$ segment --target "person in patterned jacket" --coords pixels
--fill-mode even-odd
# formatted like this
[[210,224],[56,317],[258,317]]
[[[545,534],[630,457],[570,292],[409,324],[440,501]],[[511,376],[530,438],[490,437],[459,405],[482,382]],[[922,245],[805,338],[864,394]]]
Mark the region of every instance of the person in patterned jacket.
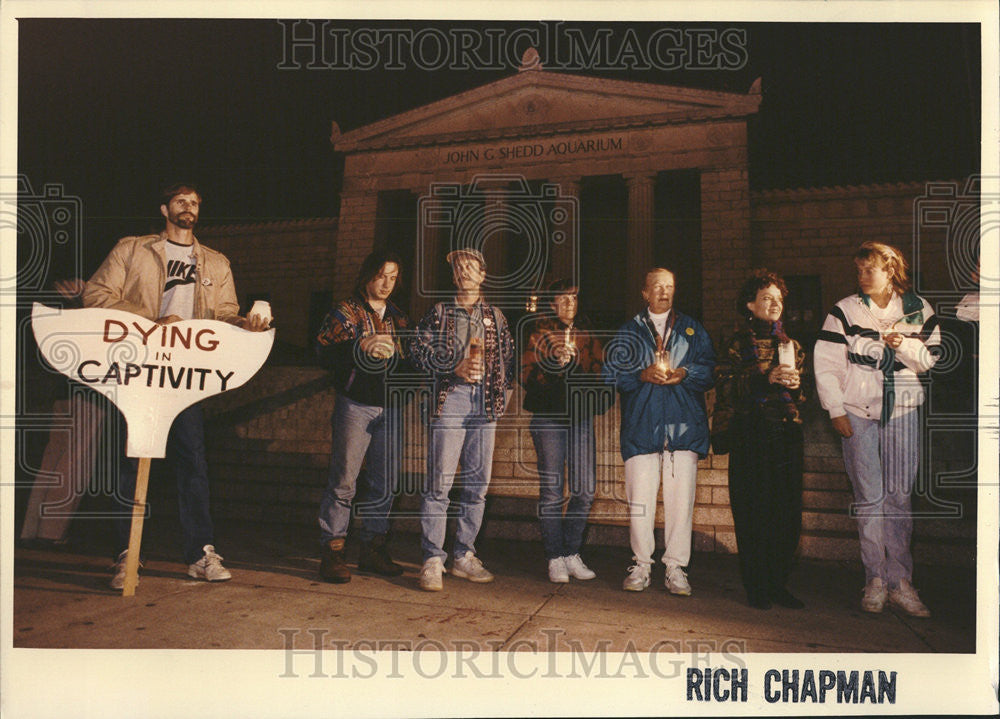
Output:
[[404,361],[399,333],[409,325],[406,315],[389,299],[397,287],[401,265],[395,253],[376,250],[363,261],[353,294],[330,310],[318,332],[316,348],[320,362],[332,371],[337,397],[331,420],[333,435],[328,483],[320,504],[321,578],[332,583],[346,583],[352,577],[343,553],[359,474],[365,464],[366,501],[353,507],[361,519],[361,545],[358,570],[386,576],[398,576],[404,570],[390,558],[387,546],[390,513],[402,453],[400,411],[386,390],[386,378]]
[[742,578],[750,606],[766,611],[773,603],[790,608],[801,608],[805,605],[786,588],[801,530],[803,459],[803,430],[798,408],[805,398],[801,381],[806,356],[798,342],[786,336],[781,320],[787,289],[782,277],[760,268],[743,284],[736,305],[746,322],[721,351],[715,370],[716,398],[712,419],[712,443],[716,454],[731,452],[728,471],[729,491]]
[[454,300],[435,304],[417,325],[410,344],[411,364],[433,377],[433,411],[429,429],[428,472],[421,505],[422,546],[424,561],[419,584],[425,591],[441,591],[445,557],[444,545],[450,492],[459,462],[462,466],[463,489],[460,495],[452,575],[482,584],[495,579],[476,556],[474,544],[483,519],[485,498],[491,475],[496,423],[505,411],[515,378],[515,353],[513,339],[502,311],[483,300],[480,289],[486,275],[486,263],[481,251],[464,248],[447,254],[457,291]]

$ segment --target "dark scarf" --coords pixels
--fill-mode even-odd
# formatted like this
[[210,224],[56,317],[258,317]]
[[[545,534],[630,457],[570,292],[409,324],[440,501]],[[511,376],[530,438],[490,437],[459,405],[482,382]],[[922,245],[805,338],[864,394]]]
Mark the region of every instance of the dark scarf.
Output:
[[[759,344],[764,341],[775,340],[774,356],[776,360],[779,345],[791,341],[784,331],[783,326],[780,320],[773,323],[751,316],[748,323],[750,336],[750,342],[740,345],[741,360],[747,364],[753,363],[766,377],[768,370],[762,370]],[[781,389],[776,393],[783,404],[783,412],[787,420],[797,421],[799,415],[797,406],[788,388],[782,385],[775,385]],[[765,382],[765,391],[753,394],[754,401],[761,407],[766,403],[768,389],[773,385]]]

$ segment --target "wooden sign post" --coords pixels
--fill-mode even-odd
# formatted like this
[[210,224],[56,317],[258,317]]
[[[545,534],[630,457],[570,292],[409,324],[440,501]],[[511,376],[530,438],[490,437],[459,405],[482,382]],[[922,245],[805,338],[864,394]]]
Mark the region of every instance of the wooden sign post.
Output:
[[216,320],[189,320],[163,325],[127,312],[98,308],[59,310],[35,303],[32,312],[32,328],[41,354],[52,367],[76,381],[88,385],[109,398],[124,415],[128,429],[126,455],[139,458],[123,596],[133,596],[138,582],[138,566],[151,458],[164,458],[170,427],[177,414],[198,401],[243,385],[260,369],[270,352],[276,331],[252,332]]
[[138,569],[142,534],[144,521],[148,481],[151,459],[146,456],[139,459],[128,547],[128,552],[126,556],[126,574],[122,592],[122,596],[134,596],[138,581]]

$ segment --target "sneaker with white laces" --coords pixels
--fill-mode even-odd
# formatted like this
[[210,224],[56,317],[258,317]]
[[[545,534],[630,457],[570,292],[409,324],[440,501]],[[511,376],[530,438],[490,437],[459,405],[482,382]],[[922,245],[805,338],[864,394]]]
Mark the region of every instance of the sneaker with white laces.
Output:
[[686,573],[678,566],[667,567],[664,584],[667,590],[672,594],[682,596],[691,596],[691,587],[687,579]]
[[445,571],[441,557],[434,556],[427,559],[423,564],[419,580],[419,585],[422,590],[429,591],[441,591],[443,587],[442,576]]
[[623,583],[623,590],[628,591],[641,592],[650,585],[650,565],[638,562],[628,568],[628,575]]
[[864,595],[861,602],[861,607],[863,611],[871,613],[880,613],[883,611],[887,597],[887,589],[881,578],[877,577],[872,577],[867,583],[864,589]]
[[[127,550],[123,550],[118,556],[112,567],[114,574],[109,584],[110,588],[117,590],[122,590],[124,586],[126,574],[126,566]],[[143,566],[140,560],[138,568]],[[137,584],[139,578],[137,573]]]
[[888,601],[892,604],[899,607],[910,616],[927,618],[931,616],[930,610],[923,603],[920,599],[916,590],[908,580],[902,579],[898,587],[888,591]]
[[204,579],[211,582],[224,581],[231,579],[231,573],[221,564],[223,558],[216,553],[213,545],[205,545],[203,548],[204,555],[196,562],[189,565],[188,570],[188,575],[193,578],[198,579]]
[[564,557],[563,559],[566,570],[571,577],[578,580],[588,580],[596,578],[596,573],[584,564],[579,554],[575,554]]
[[480,560],[470,551],[466,551],[465,555],[454,559],[451,571],[454,577],[464,578],[477,583],[486,583],[494,581],[494,575],[485,568]]
[[550,582],[555,583],[569,583],[569,574],[563,557],[548,559],[548,577]]

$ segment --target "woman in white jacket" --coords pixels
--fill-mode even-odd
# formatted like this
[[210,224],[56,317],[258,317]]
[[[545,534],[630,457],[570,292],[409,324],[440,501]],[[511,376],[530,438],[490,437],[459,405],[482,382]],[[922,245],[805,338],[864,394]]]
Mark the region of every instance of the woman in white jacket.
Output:
[[920,451],[919,407],[926,397],[919,375],[927,372],[935,363],[941,334],[930,304],[912,292],[904,257],[898,249],[879,242],[865,242],[854,256],[860,292],[839,301],[827,317],[816,343],[814,356],[817,390],[823,408],[829,412],[834,429],[842,436],[845,467],[852,484],[866,584],[861,605],[864,611],[881,613],[887,600],[912,616],[931,616],[911,583],[912,570],[910,497],[919,465]]

